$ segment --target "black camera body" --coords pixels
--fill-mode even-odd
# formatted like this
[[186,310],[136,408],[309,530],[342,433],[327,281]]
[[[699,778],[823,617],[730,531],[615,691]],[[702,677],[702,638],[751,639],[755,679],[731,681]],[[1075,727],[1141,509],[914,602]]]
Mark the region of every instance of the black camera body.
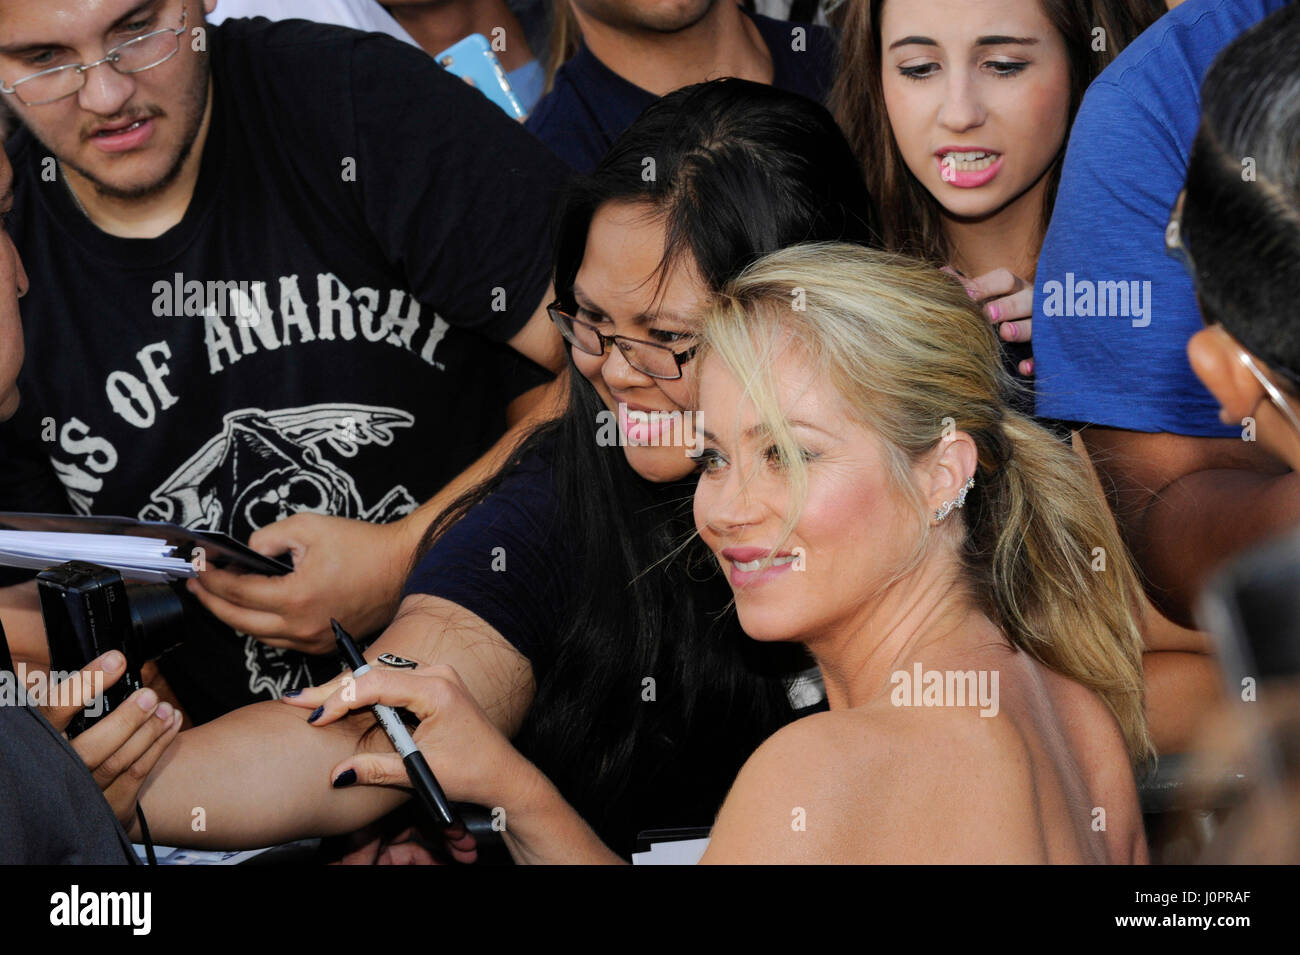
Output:
[[126,672],[118,682],[105,691],[99,717],[79,714],[67,728],[72,737],[88,728],[143,686],[141,671],[144,664],[181,642],[184,610],[180,595],[169,585],[126,585],[118,571],[86,562],[72,561],[45,570],[36,576],[52,671],[76,672],[102,654],[115,649],[122,652],[126,660]]

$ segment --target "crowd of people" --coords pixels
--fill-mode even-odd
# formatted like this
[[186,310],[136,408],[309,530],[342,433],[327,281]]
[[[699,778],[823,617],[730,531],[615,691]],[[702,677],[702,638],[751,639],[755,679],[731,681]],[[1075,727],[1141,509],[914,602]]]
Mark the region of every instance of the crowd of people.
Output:
[[[406,768],[368,707],[397,706],[450,800],[485,807],[514,862],[627,862],[644,831],[712,827],[701,862],[1143,863],[1153,859],[1140,791],[1167,755],[1190,754],[1265,686],[1295,686],[1285,625],[1264,636],[1216,624],[1248,561],[1300,518],[1300,334],[1289,325],[1300,279],[1300,3],[1275,0],[846,0],[838,6],[613,0],[295,3],[290,0],[16,0],[0,5],[0,97],[12,123],[0,164],[0,511],[124,516],[225,533],[293,567],[281,577],[207,565],[184,584],[179,641],[147,666],[147,685],[84,732],[65,734],[94,687],[122,679],[127,660],[114,650],[69,679],[84,691],[61,704],[22,692],[0,711],[0,862],[135,862],[134,842],[233,850],[322,836],[349,862],[475,860],[474,836],[433,832],[413,810]],[[1243,777],[1273,801],[1226,816],[1215,858],[1299,858],[1300,805],[1286,795],[1285,745]],[[0,568],[0,667],[49,668],[51,657],[33,570]],[[520,123],[438,63],[440,52],[472,33],[483,34],[529,115]],[[370,672],[340,672],[331,619],[361,637]]]

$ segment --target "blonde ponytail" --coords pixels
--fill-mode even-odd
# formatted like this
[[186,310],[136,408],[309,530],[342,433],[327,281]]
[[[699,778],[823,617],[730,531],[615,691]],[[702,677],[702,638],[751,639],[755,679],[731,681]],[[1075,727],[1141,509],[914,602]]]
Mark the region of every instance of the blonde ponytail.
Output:
[[777,349],[797,346],[863,424],[884,441],[893,480],[916,501],[919,532],[917,562],[935,533],[910,476],[913,464],[936,447],[945,434],[960,430],[970,436],[979,453],[974,485],[960,514],[967,528],[960,551],[970,589],[981,608],[1014,645],[1053,670],[1097,692],[1116,717],[1134,764],[1143,765],[1153,753],[1144,712],[1142,642],[1138,627],[1142,591],[1132,563],[1086,466],[1069,447],[1007,405],[1011,384],[999,362],[998,345],[985,319],[957,281],[916,260],[851,245],[822,243],[796,246],[766,256],[729,285],[704,320],[702,337],[740,380],[785,461],[797,502],[807,485],[806,468],[779,406],[770,372]]

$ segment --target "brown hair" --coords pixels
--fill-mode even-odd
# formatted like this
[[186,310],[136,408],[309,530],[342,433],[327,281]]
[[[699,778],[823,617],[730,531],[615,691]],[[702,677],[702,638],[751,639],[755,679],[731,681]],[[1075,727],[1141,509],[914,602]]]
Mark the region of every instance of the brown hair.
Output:
[[549,93],[553,88],[555,76],[561,66],[575,54],[580,38],[580,30],[575,16],[568,0],[554,0],[545,67],[545,78],[544,93]]

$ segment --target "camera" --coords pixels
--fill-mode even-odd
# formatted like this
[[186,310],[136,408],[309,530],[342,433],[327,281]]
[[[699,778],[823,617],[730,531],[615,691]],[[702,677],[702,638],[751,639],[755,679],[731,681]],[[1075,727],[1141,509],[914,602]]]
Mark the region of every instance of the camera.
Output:
[[67,728],[72,737],[88,728],[143,686],[141,667],[183,641],[184,606],[179,592],[168,584],[126,584],[118,570],[75,560],[42,571],[36,578],[53,671],[76,672],[102,654],[115,649],[122,652],[127,662],[124,676],[105,692],[99,716],[93,717],[80,713]]

